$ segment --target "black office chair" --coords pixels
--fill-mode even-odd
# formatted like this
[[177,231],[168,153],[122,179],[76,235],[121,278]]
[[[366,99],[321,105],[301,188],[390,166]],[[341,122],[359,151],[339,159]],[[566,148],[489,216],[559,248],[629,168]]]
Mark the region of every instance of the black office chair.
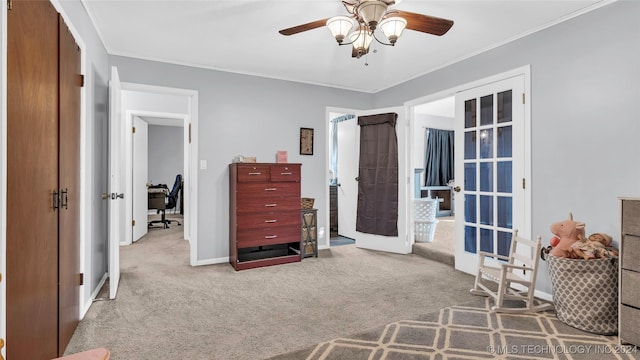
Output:
[[155,207],[161,215],[161,220],[155,220],[148,223],[148,228],[154,227],[153,224],[159,223],[163,223],[163,228],[169,228],[170,223],[174,222],[181,226],[181,224],[178,220],[172,219],[166,219],[166,210],[175,209],[178,203],[178,199],[180,191],[182,187],[182,175],[178,174],[176,178],[171,192],[168,192],[168,187],[163,184],[152,187],[158,188],[158,187],[166,189],[166,194],[164,203],[164,207],[160,206]]

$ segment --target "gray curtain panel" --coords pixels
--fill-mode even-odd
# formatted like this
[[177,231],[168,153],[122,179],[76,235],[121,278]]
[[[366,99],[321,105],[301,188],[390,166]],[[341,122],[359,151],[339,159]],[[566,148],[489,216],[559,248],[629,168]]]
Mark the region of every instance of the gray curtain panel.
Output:
[[426,129],[425,176],[425,186],[445,186],[448,182],[454,178],[454,131],[435,129]]
[[356,226],[357,231],[365,233],[387,236],[398,236],[397,220],[398,216],[398,152],[397,137],[395,127],[398,115],[394,113],[387,113],[374,115],[358,117],[358,125],[360,125],[360,147],[358,193],[358,200]]

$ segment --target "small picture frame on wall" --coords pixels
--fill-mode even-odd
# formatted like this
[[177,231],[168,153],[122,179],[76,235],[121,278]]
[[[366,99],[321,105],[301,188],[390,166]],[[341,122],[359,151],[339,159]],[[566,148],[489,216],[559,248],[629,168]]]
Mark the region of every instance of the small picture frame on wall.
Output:
[[313,155],[313,146],[314,128],[300,128],[300,155]]

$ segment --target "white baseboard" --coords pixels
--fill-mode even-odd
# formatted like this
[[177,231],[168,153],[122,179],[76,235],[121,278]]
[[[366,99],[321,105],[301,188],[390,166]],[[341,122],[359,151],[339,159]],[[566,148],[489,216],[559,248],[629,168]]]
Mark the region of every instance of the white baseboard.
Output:
[[82,320],[88,311],[93,302],[104,285],[108,277],[108,273],[105,272],[105,273],[93,292],[90,297],[87,303],[86,303],[81,306],[80,319],[81,320]]
[[229,261],[229,257],[220,257],[222,258],[217,258],[209,259],[199,260],[196,262],[196,266],[211,265],[215,264],[228,263]]
[[553,302],[553,298],[551,294],[542,291],[536,290],[534,292],[534,296],[537,298],[551,302]]

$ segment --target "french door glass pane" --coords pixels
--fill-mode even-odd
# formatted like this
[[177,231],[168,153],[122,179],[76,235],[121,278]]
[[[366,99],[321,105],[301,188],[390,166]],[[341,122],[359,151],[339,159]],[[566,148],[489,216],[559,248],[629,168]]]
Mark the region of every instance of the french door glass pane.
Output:
[[497,233],[497,252],[499,255],[508,256],[510,248],[512,234],[507,232],[499,231]]
[[472,226],[465,226],[465,251],[468,252],[473,253],[477,253],[477,243],[476,234],[477,228]]
[[484,129],[480,131],[480,158],[485,159],[493,157],[493,129]]
[[512,126],[505,126],[497,128],[497,157],[512,157]]
[[476,107],[476,99],[473,99],[465,101],[465,128],[471,128],[476,127],[477,108]]
[[512,161],[498,161],[497,164],[497,192],[506,193],[512,193]]
[[467,159],[475,159],[476,157],[476,131],[475,130],[471,131],[465,132],[464,147],[464,158]]
[[468,191],[475,191],[476,189],[476,163],[465,163],[464,166],[465,171],[464,178],[464,188]]
[[497,94],[497,110],[498,114],[497,115],[497,119],[498,123],[511,122],[512,120],[512,89],[507,91],[503,92]]
[[475,195],[465,194],[465,222],[470,223],[476,223],[476,197]]
[[483,162],[479,163],[480,171],[480,191],[489,192],[493,191],[493,162]]
[[482,228],[481,230],[480,228],[480,250],[486,252],[493,253],[493,230],[487,229]]
[[512,227],[512,197],[503,197],[499,196],[497,199],[497,224],[499,227],[511,229]]
[[480,223],[484,225],[494,225],[493,216],[493,196],[480,195]]
[[511,90],[490,94],[465,101],[464,114],[464,220],[464,247],[466,252],[475,253],[480,250],[501,255],[508,255],[511,241],[511,230],[513,226],[513,173],[514,169],[513,158],[513,93]]
[[481,106],[480,121],[480,125],[490,125],[494,123],[493,108],[493,95],[488,95],[481,98],[480,102]]

